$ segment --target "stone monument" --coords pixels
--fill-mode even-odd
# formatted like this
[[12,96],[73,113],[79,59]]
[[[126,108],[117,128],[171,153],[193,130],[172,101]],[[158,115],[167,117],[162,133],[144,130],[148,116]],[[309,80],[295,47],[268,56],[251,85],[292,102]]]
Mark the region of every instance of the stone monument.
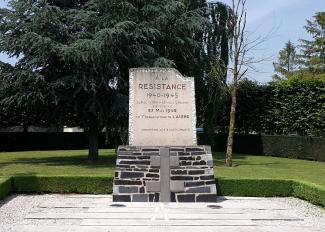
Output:
[[113,201],[152,202],[216,202],[216,187],[214,178],[212,153],[210,146],[198,146],[196,135],[196,118],[195,97],[194,78],[184,77],[175,69],[148,68],[130,69],[129,132],[129,145],[118,147],[115,176],[113,187]]

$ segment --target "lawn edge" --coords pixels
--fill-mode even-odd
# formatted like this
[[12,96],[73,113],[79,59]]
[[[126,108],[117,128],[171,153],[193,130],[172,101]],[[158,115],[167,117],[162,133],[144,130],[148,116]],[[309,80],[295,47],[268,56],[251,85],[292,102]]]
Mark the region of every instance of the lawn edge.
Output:
[[[0,200],[13,193],[68,193],[91,194],[111,194],[113,190],[113,177],[102,175],[88,176],[82,175],[76,176],[58,175],[54,176],[46,175],[29,175],[25,176],[0,177]],[[295,180],[269,179],[242,179],[220,178],[215,178],[218,192],[218,195],[229,196],[262,197],[296,197],[307,201],[313,204],[321,206],[325,208],[325,188],[321,186],[308,182]]]

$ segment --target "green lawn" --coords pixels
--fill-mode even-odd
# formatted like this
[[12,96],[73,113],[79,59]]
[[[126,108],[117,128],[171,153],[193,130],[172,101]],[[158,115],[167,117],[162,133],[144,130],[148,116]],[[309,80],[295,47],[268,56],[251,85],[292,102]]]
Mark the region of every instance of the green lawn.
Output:
[[[88,162],[86,158],[87,154],[87,150],[74,150],[70,151],[39,151],[17,152],[0,152],[0,176],[27,175],[100,175],[114,176],[115,156],[114,150],[100,150],[100,160],[94,163]],[[219,153],[214,157],[215,165],[215,173],[217,178],[227,178],[236,179],[240,178],[253,179],[288,179],[301,180],[320,185],[325,187],[325,163],[273,157],[242,155],[234,155],[234,167],[230,168],[223,167],[223,154]]]

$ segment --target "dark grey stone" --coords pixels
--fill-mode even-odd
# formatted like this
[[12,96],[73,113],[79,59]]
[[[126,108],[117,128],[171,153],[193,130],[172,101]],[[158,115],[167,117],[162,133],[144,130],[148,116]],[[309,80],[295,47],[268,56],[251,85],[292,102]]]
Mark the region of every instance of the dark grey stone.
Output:
[[119,154],[118,159],[124,159],[122,160],[127,159],[133,159],[131,160],[136,159],[136,156],[130,156],[124,155],[120,155]]
[[200,179],[203,180],[214,180],[214,175],[208,175],[204,176],[201,176]]
[[193,180],[193,177],[191,176],[173,176],[172,175],[171,180]]
[[145,161],[133,160],[135,161],[131,160],[133,161],[129,160],[122,160],[121,159],[120,164],[128,164],[133,165],[131,164],[140,165],[138,164],[143,165],[150,165],[150,161]]
[[201,161],[197,161],[193,162],[193,165],[206,165],[207,164],[206,161],[202,160]]
[[159,178],[161,176],[159,174],[148,173],[147,172],[146,177],[156,178]]
[[114,182],[115,185],[142,185],[142,181],[134,180],[125,180],[115,179]]
[[204,148],[200,147],[188,147],[185,149],[187,152],[198,151],[204,151]]
[[215,194],[199,194],[196,198],[196,202],[217,202],[217,195]]
[[159,169],[149,169],[149,172],[159,173]]
[[204,187],[198,187],[190,188],[185,192],[190,193],[209,193],[211,192],[211,188],[207,186],[202,186]]
[[143,148],[142,151],[145,152],[155,152],[155,151],[159,152],[159,148]]
[[205,170],[189,170],[188,173],[190,175],[198,175],[206,173],[205,172]]
[[195,151],[190,153],[192,154],[190,155],[197,156],[204,155],[207,153],[203,151]]
[[131,200],[131,199],[130,195],[113,195],[113,202],[130,202]]
[[123,178],[139,178],[144,177],[144,173],[142,172],[121,172],[120,175],[121,180]]
[[171,173],[173,175],[186,175],[187,174],[187,170],[172,170]]
[[149,196],[148,194],[136,194],[132,195],[132,202],[148,202]]
[[186,194],[182,195],[184,194],[180,195],[181,194],[177,195],[177,201],[180,202],[195,202],[195,195],[193,194]]
[[138,187],[132,186],[119,186],[119,193],[138,193],[139,189]]
[[195,181],[191,182],[185,182],[185,187],[187,187],[200,186],[205,185],[205,182],[203,181]]

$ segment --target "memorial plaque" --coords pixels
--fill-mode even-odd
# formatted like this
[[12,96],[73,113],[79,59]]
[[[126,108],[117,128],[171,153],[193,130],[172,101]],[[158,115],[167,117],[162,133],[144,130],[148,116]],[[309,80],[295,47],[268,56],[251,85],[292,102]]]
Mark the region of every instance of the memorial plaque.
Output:
[[130,91],[129,114],[129,144],[136,146],[188,146],[197,144],[196,133],[196,115],[195,100],[194,79],[189,77],[183,77],[176,69],[144,68],[130,70]]

